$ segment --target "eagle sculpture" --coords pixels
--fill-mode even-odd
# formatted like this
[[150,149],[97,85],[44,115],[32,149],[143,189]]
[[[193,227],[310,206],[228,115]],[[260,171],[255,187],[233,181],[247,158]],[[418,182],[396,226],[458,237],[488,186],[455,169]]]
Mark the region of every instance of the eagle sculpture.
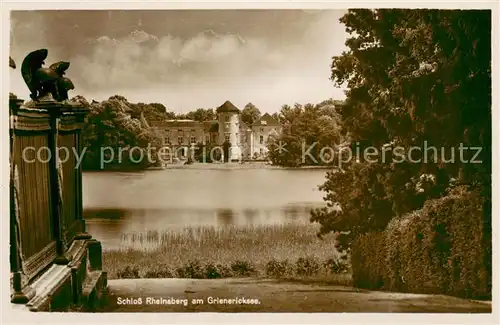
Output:
[[31,93],[30,96],[32,100],[36,101],[45,96],[51,94],[56,101],[63,101],[68,99],[68,91],[74,89],[74,85],[69,78],[64,77],[66,71],[69,67],[70,63],[65,61],[60,61],[53,64],[48,67],[43,67],[44,62],[48,55],[48,49],[39,49],[28,54],[22,62],[21,71],[23,78]]

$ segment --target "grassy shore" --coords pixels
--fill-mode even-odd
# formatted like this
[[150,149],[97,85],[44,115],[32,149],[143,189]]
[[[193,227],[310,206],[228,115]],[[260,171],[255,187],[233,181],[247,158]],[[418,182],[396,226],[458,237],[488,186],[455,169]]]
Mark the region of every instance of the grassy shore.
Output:
[[334,247],[336,237],[332,234],[321,239],[317,237],[318,226],[311,224],[290,224],[246,227],[229,227],[219,228],[202,226],[187,228],[182,231],[152,231],[145,233],[122,234],[123,247],[118,250],[104,250],[103,255],[103,263],[109,278],[168,278],[172,277],[193,278],[219,278],[252,276],[310,280],[314,281],[339,282],[346,285],[350,283],[349,268]]

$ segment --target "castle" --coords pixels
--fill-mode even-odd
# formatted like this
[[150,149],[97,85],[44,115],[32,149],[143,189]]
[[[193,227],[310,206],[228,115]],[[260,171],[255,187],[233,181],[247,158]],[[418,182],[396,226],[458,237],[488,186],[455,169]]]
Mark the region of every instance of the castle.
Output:
[[172,148],[171,152],[175,152],[177,156],[186,156],[190,147],[200,143],[207,145],[213,145],[222,146],[225,142],[230,144],[228,160],[233,161],[257,159],[265,159],[267,152],[267,141],[271,135],[278,136],[281,132],[281,126],[272,116],[267,113],[250,125],[245,124],[241,119],[240,110],[228,100],[216,109],[217,118],[211,121],[200,122],[192,120],[170,120],[154,122],[151,124],[162,134],[163,140],[163,146]]

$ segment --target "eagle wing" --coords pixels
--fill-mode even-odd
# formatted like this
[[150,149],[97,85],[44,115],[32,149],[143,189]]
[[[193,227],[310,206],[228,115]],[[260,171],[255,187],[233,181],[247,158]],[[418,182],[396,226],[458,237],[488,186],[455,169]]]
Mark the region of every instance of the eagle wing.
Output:
[[65,71],[69,68],[70,63],[65,61],[58,61],[60,62],[53,63],[49,68],[57,72],[58,75],[60,76],[64,75]]
[[48,49],[39,49],[28,54],[25,58],[22,63],[21,69],[21,73],[29,89],[32,93],[36,93],[38,89],[38,83],[36,79],[36,71],[41,68],[44,62],[48,55]]
[[75,89],[74,85],[70,79],[65,77],[64,76],[61,80],[62,85],[64,85],[64,86],[67,90],[71,90]]

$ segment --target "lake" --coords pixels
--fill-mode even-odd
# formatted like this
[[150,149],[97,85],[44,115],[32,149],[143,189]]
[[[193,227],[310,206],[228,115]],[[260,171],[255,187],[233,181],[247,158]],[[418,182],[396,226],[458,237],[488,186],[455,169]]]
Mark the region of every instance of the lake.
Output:
[[317,187],[324,182],[326,170],[288,169],[269,169],[265,168],[249,169],[206,169],[187,168],[182,169],[149,170],[136,173],[102,172],[84,172],[83,177],[83,203],[88,232],[103,243],[104,249],[116,248],[120,246],[122,234],[142,233],[150,231],[181,230],[187,227],[204,225],[217,227],[296,223],[308,223],[311,209],[324,206],[322,198],[324,194]]

